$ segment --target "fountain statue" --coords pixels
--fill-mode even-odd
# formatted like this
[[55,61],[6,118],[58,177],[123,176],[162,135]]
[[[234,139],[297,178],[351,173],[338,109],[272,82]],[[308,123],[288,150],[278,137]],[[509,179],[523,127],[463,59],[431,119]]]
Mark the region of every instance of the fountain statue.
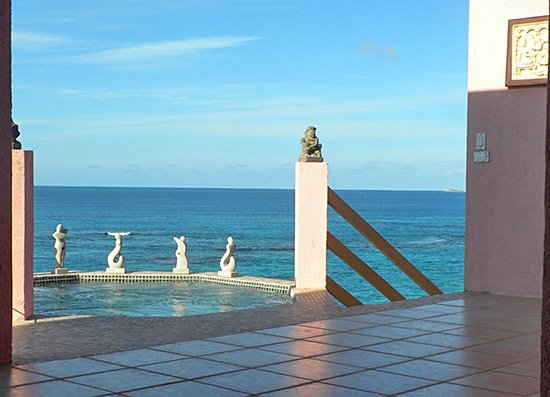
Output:
[[173,273],[185,274],[189,274],[188,261],[186,255],[187,248],[186,245],[186,239],[183,235],[178,238],[174,237],[173,238],[177,245],[178,248],[175,254],[177,259],[176,267],[173,269]]
[[302,152],[299,157],[299,162],[323,162],[324,160],[321,153],[322,146],[319,142],[319,140],[316,135],[316,127],[312,126],[308,126],[306,130],[303,137],[300,142],[302,147]]
[[12,149],[20,150],[22,147],[21,143],[16,139],[19,137],[20,133],[18,129],[18,125],[13,122],[13,120],[11,120],[12,125],[11,127],[12,137],[11,141]]
[[66,242],[65,238],[68,232],[63,226],[62,224],[58,224],[55,232],[51,235],[55,239],[54,246],[54,251],[55,267],[51,271],[52,274],[64,274],[68,273],[68,269],[64,267],[64,263],[66,251]]
[[228,237],[227,240],[226,251],[222,258],[221,257],[220,263],[221,271],[218,271],[218,275],[224,277],[234,277],[238,276],[238,273],[234,271],[236,267],[236,263],[235,259],[233,255],[235,251],[236,246],[235,245],[232,237]]
[[[115,237],[115,246],[113,250],[109,254],[107,258],[109,267],[105,269],[107,273],[116,273],[118,274],[125,273],[125,257],[121,254],[122,246],[122,237],[130,235],[129,232],[122,233],[118,232],[114,233],[112,232],[108,232],[105,234]],[[115,258],[118,256],[118,259]]]

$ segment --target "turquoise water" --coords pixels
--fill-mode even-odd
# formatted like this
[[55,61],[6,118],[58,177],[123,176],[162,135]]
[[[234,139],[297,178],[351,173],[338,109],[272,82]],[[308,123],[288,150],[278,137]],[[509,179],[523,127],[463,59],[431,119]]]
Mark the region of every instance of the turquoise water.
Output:
[[161,283],[147,282],[143,283],[120,284],[112,283],[90,283],[50,285],[35,287],[35,299],[40,303],[38,313],[48,316],[83,315],[114,316],[118,315],[131,316],[181,316],[248,309],[290,303],[292,299],[287,295],[263,292],[252,289],[204,283],[186,282],[167,282]]
[[[72,269],[97,271],[105,269],[107,256],[114,245],[114,239],[104,232],[128,231],[133,234],[124,239],[124,254],[128,271],[148,270],[169,271],[174,267],[176,245],[171,236],[187,236],[189,266],[192,272],[218,271],[220,257],[224,254],[227,235],[233,236],[236,244],[237,271],[244,275],[288,279],[292,279],[294,270],[294,190],[230,189],[204,189],[39,187],[35,191],[35,272],[49,271],[53,265],[53,232],[58,222],[68,228],[66,266]],[[464,218],[465,194],[459,193],[416,191],[337,191],[343,198],[445,292],[461,291],[463,287]],[[336,214],[329,211],[329,230],[408,298],[423,296],[423,292]],[[336,257],[329,252],[327,273],[364,303],[385,302],[384,298]],[[37,294],[36,304],[37,312],[48,311],[48,299]]]

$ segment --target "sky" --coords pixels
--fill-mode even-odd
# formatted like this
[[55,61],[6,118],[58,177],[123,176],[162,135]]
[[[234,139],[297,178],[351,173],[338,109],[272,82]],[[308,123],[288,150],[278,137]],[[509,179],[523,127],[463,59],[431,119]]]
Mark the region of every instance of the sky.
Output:
[[299,141],[308,125],[316,125],[332,188],[351,189],[434,190],[465,187],[465,171],[467,32],[468,0],[93,0],[13,0],[13,119],[20,126],[22,147],[35,152],[35,181],[36,185],[275,188],[294,188],[294,165],[301,151]]

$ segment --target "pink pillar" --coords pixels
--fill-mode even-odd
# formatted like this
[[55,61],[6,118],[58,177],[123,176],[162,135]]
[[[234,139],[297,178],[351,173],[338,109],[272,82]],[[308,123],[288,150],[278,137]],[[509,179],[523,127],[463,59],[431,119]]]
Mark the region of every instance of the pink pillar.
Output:
[[0,0],[0,364],[9,363],[12,357],[12,295],[11,288],[12,284],[11,245],[11,147],[11,36],[11,0]]
[[295,280],[297,289],[324,289],[326,285],[326,262],[327,240],[328,206],[328,165],[324,163],[312,163],[298,162],[295,169],[296,175],[295,200]]
[[13,279],[12,286],[13,291],[12,306],[13,319],[28,319],[33,316],[33,236],[34,232],[33,217],[33,189],[34,185],[33,178],[33,151],[12,150],[12,251],[13,255],[12,264]]

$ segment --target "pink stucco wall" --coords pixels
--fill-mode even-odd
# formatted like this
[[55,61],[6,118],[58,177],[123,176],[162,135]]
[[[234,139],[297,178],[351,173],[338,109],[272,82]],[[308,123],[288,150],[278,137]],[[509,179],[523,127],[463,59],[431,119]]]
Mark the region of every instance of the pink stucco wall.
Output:
[[13,319],[30,319],[33,314],[33,250],[34,243],[33,236],[34,232],[33,217],[33,151],[12,150],[12,245],[13,259],[12,263]]
[[295,208],[295,280],[297,289],[323,289],[326,285],[326,265],[328,210],[328,167],[326,163],[305,163],[297,162],[296,167]]
[[[505,88],[505,81],[508,20],[548,14],[548,0],[470,0],[468,87],[467,174],[466,217],[465,290],[481,291],[522,296],[542,296],[543,235],[544,227],[543,199],[544,175],[544,154],[546,115],[546,86]],[[475,137],[477,132],[485,132],[490,159],[489,163],[474,163]]]

